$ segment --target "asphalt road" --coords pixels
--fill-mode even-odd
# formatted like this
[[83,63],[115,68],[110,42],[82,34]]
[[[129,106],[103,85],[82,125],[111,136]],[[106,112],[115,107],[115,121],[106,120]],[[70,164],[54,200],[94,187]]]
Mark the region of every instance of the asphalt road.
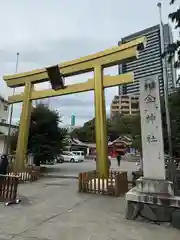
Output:
[[[85,160],[84,162],[78,163],[72,163],[66,162],[62,164],[49,165],[45,165],[48,170],[49,170],[49,174],[57,176],[68,176],[77,177],[80,171],[81,172],[90,171],[95,169],[96,167],[96,162],[93,160]],[[127,171],[128,173],[128,177],[129,181],[132,177],[131,176],[132,171],[134,171],[136,170],[136,166],[135,162],[121,161],[121,165],[119,168],[117,165],[116,159],[112,159],[111,162],[111,168],[112,170]]]

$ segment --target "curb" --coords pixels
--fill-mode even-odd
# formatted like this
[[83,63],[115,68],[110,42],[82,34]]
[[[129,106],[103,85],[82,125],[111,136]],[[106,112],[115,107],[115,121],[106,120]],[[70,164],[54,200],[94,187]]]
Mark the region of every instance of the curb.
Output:
[[46,175],[46,174],[42,175],[41,176],[41,177],[50,178],[55,178],[68,179],[78,179],[78,176],[72,176],[70,175],[71,176],[63,175],[65,176],[61,175],[63,176],[58,175],[54,175],[53,173],[53,175],[49,174]]

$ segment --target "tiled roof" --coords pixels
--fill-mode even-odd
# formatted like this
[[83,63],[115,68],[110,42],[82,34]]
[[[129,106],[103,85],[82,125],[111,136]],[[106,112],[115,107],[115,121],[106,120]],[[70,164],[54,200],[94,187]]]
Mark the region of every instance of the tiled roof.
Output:
[[[112,146],[113,144],[117,142],[121,142],[126,143],[124,144],[131,143],[132,141],[132,139],[130,137],[126,136],[121,136],[115,140],[111,142],[111,141],[108,142],[108,146]],[[77,139],[73,138],[72,140],[71,138],[71,144],[75,144],[83,146],[92,147],[96,147],[96,143],[84,143]]]

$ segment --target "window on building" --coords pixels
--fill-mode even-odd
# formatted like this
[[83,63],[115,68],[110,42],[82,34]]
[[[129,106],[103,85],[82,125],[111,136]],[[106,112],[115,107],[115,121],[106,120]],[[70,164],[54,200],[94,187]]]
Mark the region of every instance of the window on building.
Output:
[[129,109],[129,106],[121,106],[121,109]]
[[1,119],[1,122],[4,123],[6,122],[6,119]]
[[131,103],[131,108],[134,109],[138,109],[139,107],[139,102],[135,103]]
[[119,101],[115,101],[114,99],[113,104],[119,104]]
[[127,95],[125,95],[120,98],[122,99],[129,99],[129,96]]
[[123,100],[122,102],[121,100],[121,104],[129,104],[129,101],[127,101]]
[[6,105],[4,105],[4,111],[8,111],[8,106]]
[[133,97],[130,99],[135,100],[139,100],[139,97]]
[[125,109],[121,111],[121,114],[129,114],[128,108],[126,111]]
[[114,98],[114,100],[119,100],[119,96],[116,95]]
[[112,106],[112,109],[119,109],[119,107],[117,106]]

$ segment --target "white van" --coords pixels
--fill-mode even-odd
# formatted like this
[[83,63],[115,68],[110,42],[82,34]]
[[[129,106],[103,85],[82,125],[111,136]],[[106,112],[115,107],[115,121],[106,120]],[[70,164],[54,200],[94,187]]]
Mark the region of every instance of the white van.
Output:
[[80,160],[77,155],[76,155],[71,152],[64,152],[61,154],[64,159],[64,162],[70,162],[75,163],[76,162],[80,162]]
[[73,155],[77,156],[80,161],[83,162],[85,159],[84,152],[82,151],[72,151]]

